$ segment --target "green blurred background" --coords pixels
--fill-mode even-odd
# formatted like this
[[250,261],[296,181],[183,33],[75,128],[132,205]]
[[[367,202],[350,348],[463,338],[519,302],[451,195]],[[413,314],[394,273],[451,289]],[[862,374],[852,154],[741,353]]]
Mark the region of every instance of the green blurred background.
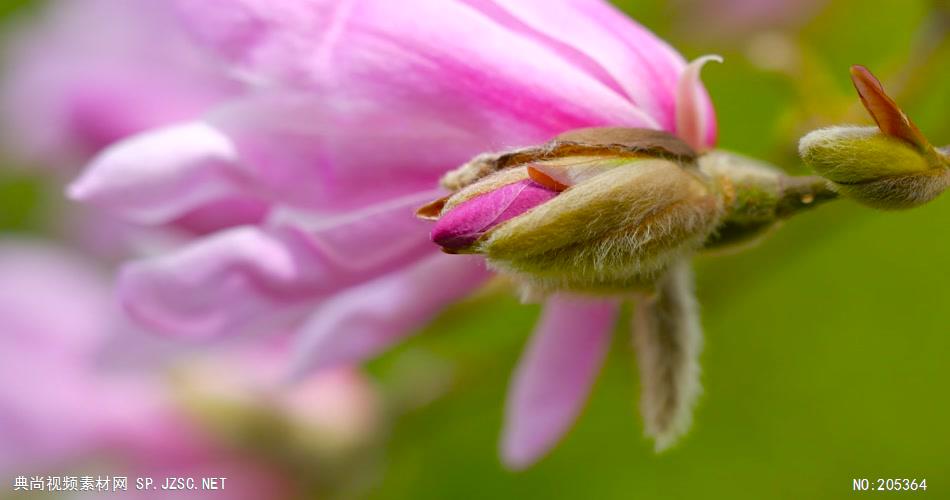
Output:
[[[698,258],[698,288],[707,340],[703,359],[705,391],[691,433],[673,449],[658,456],[644,437],[636,408],[638,381],[625,325],[619,325],[614,350],[576,427],[550,456],[527,472],[513,473],[501,468],[496,452],[508,379],[539,312],[538,306],[522,305],[504,287],[496,287],[446,313],[420,335],[368,366],[390,394],[437,393],[438,397],[418,402],[394,421],[375,498],[451,499],[682,498],[840,498],[852,495],[852,478],[927,478],[928,491],[873,494],[950,498],[950,403],[945,393],[950,376],[950,195],[924,207],[901,213],[875,212],[844,200],[793,219],[758,246],[739,253]],[[792,171],[803,172],[794,155],[798,136],[816,126],[845,122],[868,124],[848,81],[848,66],[859,62],[876,71],[935,144],[950,144],[950,46],[946,3],[927,1],[833,1],[776,22],[724,20],[718,29],[698,3],[628,0],[616,3],[691,58],[707,53],[723,54],[726,64],[707,66],[703,77],[718,109],[722,147],[770,160]],[[0,175],[0,232],[42,233],[54,224],[49,215],[57,197],[35,176],[2,169]],[[4,0],[0,12],[8,18],[35,7],[34,2]]]

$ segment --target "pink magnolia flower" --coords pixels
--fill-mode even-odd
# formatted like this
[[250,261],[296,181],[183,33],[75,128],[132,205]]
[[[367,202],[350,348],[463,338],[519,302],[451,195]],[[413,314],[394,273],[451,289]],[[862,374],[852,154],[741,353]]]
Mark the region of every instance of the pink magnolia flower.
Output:
[[[570,129],[608,125],[660,129],[675,133],[700,150],[712,146],[716,135],[714,111],[693,67],[662,41],[603,1],[446,0],[384,1],[239,0],[227,3],[180,1],[181,19],[202,47],[218,55],[222,71],[241,76],[254,91],[207,110],[202,117],[139,134],[105,149],[70,188],[71,197],[103,207],[141,224],[162,224],[225,199],[265,200],[269,215],[263,223],[218,231],[179,250],[127,265],[118,282],[122,301],[131,316],[152,329],[193,338],[208,338],[287,325],[298,329],[300,372],[370,357],[415,331],[443,308],[483,284],[489,275],[477,258],[440,255],[428,237],[430,226],[414,218],[414,208],[442,194],[434,188],[442,174],[480,153],[537,144]],[[617,310],[615,302],[563,295],[550,299],[516,376],[508,407],[503,456],[511,467],[527,466],[551,448],[576,418],[603,359]]]
[[[181,399],[180,389],[169,383],[162,370],[110,368],[104,365],[103,350],[113,334],[132,335],[116,316],[106,280],[90,262],[69,252],[39,243],[7,240],[0,247],[0,367],[0,474],[9,486],[15,475],[56,474],[71,470],[85,470],[102,459],[107,466],[100,475],[192,477],[227,477],[230,482],[215,498],[289,498],[296,486],[290,471],[275,461],[262,459],[222,441],[218,426],[212,433]],[[177,361],[188,367],[184,375],[193,399],[202,404],[240,400],[245,407],[264,406],[290,423],[284,431],[297,432],[319,451],[333,454],[363,446],[378,426],[378,401],[365,379],[353,370],[341,369],[311,379],[291,389],[276,390],[284,379],[274,356],[256,352]],[[227,413],[232,425],[239,412]],[[144,497],[157,498],[151,491]]]

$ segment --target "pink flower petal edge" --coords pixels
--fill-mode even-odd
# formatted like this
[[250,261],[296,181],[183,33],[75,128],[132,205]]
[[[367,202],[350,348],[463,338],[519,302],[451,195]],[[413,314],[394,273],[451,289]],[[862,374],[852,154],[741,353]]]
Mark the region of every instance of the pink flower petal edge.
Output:
[[109,147],[93,161],[83,175],[69,186],[68,195],[75,200],[92,202],[100,206],[114,209],[129,220],[143,224],[161,224],[183,216],[198,207],[241,194],[248,183],[240,165],[237,153],[230,139],[216,129],[202,122],[193,122],[159,129],[138,135]]
[[540,323],[532,337],[514,375],[507,404],[501,450],[503,462],[512,469],[523,469],[533,464],[555,446],[579,415],[607,353],[618,307],[615,301],[560,295],[547,300]]
[[371,210],[321,219],[319,228],[307,230],[292,226],[264,227],[241,227],[219,232],[173,252],[129,264],[123,269],[119,279],[120,298],[127,312],[146,327],[170,334],[204,339],[284,324],[291,318],[299,318],[317,303],[342,290],[408,266],[431,253],[431,245],[425,237],[428,225],[414,217],[412,210],[434,195],[431,191]]
[[361,362],[415,333],[444,308],[472,293],[491,276],[480,259],[468,256],[433,255],[411,267],[345,291],[323,303],[299,329],[299,341],[295,350],[297,357],[293,371],[296,378],[340,364]]
[[723,63],[723,57],[716,55],[707,55],[692,61],[681,75],[676,88],[676,134],[696,150],[701,152],[710,148],[716,142],[716,120],[713,109],[709,102],[709,98],[700,80],[700,72],[705,64],[712,61]]

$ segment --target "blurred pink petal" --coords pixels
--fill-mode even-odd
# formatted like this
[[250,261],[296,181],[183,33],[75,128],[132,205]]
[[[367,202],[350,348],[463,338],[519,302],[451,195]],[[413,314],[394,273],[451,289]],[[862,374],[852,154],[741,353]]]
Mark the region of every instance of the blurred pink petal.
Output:
[[6,240],[0,247],[0,336],[4,347],[0,352],[0,443],[0,469],[55,457],[62,459],[121,444],[168,441],[169,435],[181,430],[174,416],[161,408],[167,401],[149,377],[137,377],[124,380],[101,377],[95,372],[93,361],[98,349],[111,331],[114,314],[105,277],[98,273],[95,264],[61,250],[34,242]]
[[195,235],[202,235],[245,224],[254,224],[263,222],[270,211],[270,206],[266,201],[247,197],[235,196],[233,197],[224,197],[208,203],[179,217],[172,222],[174,226]]
[[76,199],[103,206],[139,223],[163,223],[204,208],[226,197],[243,197],[247,202],[288,204],[324,210],[340,211],[431,188],[449,165],[464,161],[477,152],[484,140],[461,128],[430,120],[421,114],[397,113],[397,109],[363,101],[337,101],[289,96],[264,96],[231,103],[212,112],[205,122],[186,123],[134,136],[109,148],[93,160],[86,172],[70,187],[70,194]]
[[[5,239],[0,247],[0,319],[5,344],[11,348],[35,349],[48,354],[54,349],[69,357],[77,357],[82,353],[90,353],[92,347],[107,334],[103,318],[110,310],[109,289],[104,273],[94,263],[55,248],[24,240]],[[55,300],[56,314],[49,314],[49,308],[41,306],[44,301],[58,298],[69,298],[60,302]],[[10,351],[3,349],[0,354]]]
[[28,159],[46,161],[52,166],[74,170],[84,158],[112,142],[139,131],[196,116],[209,106],[237,92],[240,86],[222,75],[205,54],[194,46],[180,27],[168,2],[161,0],[81,0],[52,2],[32,30],[15,33],[5,53],[5,77],[0,94],[4,126],[2,137],[8,149]]
[[555,296],[546,302],[542,318],[514,375],[508,399],[501,453],[504,461],[510,468],[521,469],[530,466],[550,450],[568,430],[579,414],[603,362],[609,346],[618,305],[613,301],[567,296]]
[[467,296],[486,281],[490,274],[480,260],[473,257],[458,257],[443,255],[435,255],[413,266],[343,292],[322,304],[301,328],[294,371],[297,377],[338,364],[359,362],[377,354],[421,328],[446,306]]
[[[303,443],[318,451],[331,453],[351,451],[355,447],[364,446],[372,441],[382,422],[382,401],[370,378],[351,365],[342,365],[323,371],[318,375],[289,384],[286,375],[286,353],[263,351],[252,344],[236,349],[216,352],[214,356],[203,356],[195,362],[188,363],[179,374],[187,384],[187,393],[191,399],[207,403],[212,411],[200,414],[201,420],[212,427],[232,418],[243,409],[258,411],[264,406],[281,418],[287,426],[286,430],[309,442]],[[213,410],[221,403],[232,408],[231,412],[222,414]]]
[[[0,477],[12,482],[13,476],[38,471],[54,474],[67,471],[147,477],[227,477],[226,489],[214,495],[223,498],[297,498],[287,464],[269,455],[249,452],[200,413],[200,405],[239,400],[244,405],[222,413],[230,428],[247,415],[239,414],[242,409],[258,415],[263,410],[285,424],[280,431],[293,433],[297,453],[317,453],[321,466],[332,456],[352,457],[351,452],[369,444],[379,429],[381,410],[375,389],[363,375],[348,366],[333,370],[289,388],[284,382],[284,356],[272,349],[221,349],[213,356],[177,358],[174,382],[166,379],[164,371],[134,366],[121,370],[108,369],[101,363],[100,350],[115,333],[134,338],[136,334],[116,319],[104,277],[97,272],[95,264],[68,252],[39,243],[5,240],[0,248],[0,344],[0,466]],[[141,498],[166,498],[153,491]]]
[[206,338],[258,327],[269,327],[299,315],[333,293],[409,265],[432,251],[425,235],[429,226],[414,217],[412,209],[433,196],[431,191],[375,208],[371,206],[360,213],[327,218],[319,228],[307,232],[291,227],[258,228],[246,227],[224,231],[172,253],[128,265],[120,277],[121,298],[128,312],[143,324],[161,331],[200,338]]
[[245,182],[236,152],[230,140],[216,129],[199,122],[154,130],[113,145],[96,158],[85,173],[69,187],[69,194],[73,199],[89,201],[121,213],[127,219],[144,224],[155,224],[169,222],[202,205],[235,195],[240,190],[239,185]]
[[[379,394],[372,385],[369,378],[350,365],[330,370],[324,370],[320,375],[301,382],[288,391],[283,391],[279,400],[280,406],[292,422],[303,428],[315,428],[327,443],[323,444],[333,448],[345,448],[366,443],[373,433],[377,432],[382,411],[382,402]],[[285,368],[282,364],[280,372],[283,376]]]
[[209,114],[206,120],[229,138],[262,195],[275,202],[322,211],[344,211],[433,188],[444,171],[456,161],[463,162],[477,152],[486,139],[477,127],[470,128],[445,120],[443,116],[431,116],[400,103],[380,102],[371,98],[318,96],[289,92],[258,96],[220,107]]

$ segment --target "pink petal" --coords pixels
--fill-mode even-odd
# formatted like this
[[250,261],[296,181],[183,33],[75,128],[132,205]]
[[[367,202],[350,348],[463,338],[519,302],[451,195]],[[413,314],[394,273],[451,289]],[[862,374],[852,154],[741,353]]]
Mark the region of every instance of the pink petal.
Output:
[[[0,306],[0,337],[4,346],[0,353],[34,351],[40,353],[62,352],[64,356],[80,359],[94,351],[99,342],[105,338],[107,322],[105,318],[110,311],[109,290],[105,275],[99,274],[94,263],[64,250],[37,242],[7,238],[0,245]],[[57,314],[49,314],[50,310],[55,310]]]
[[524,180],[504,186],[493,191],[476,197],[457,206],[441,217],[432,229],[431,238],[433,242],[446,248],[462,248],[469,245],[494,226],[517,216],[557,196],[557,192],[546,188],[530,180]]
[[713,109],[710,103],[709,97],[700,81],[700,71],[705,64],[710,61],[723,62],[722,57],[715,55],[706,55],[691,62],[681,76],[677,86],[676,111],[676,134],[696,150],[701,152],[709,149],[715,144],[716,136],[716,121]]
[[238,228],[220,232],[172,253],[127,265],[120,276],[120,294],[127,311],[143,325],[163,332],[205,338],[223,335],[234,335],[246,330],[269,327],[301,316],[318,301],[343,289],[396,270],[412,263],[434,250],[425,237],[428,225],[414,217],[413,209],[434,195],[430,191],[373,210],[323,219],[319,228],[307,231],[294,227]]
[[139,223],[168,223],[226,199],[279,203],[323,211],[342,212],[433,187],[448,168],[463,163],[482,150],[485,140],[466,129],[363,100],[333,100],[310,96],[266,96],[231,103],[212,112],[205,122],[188,123],[135,136],[117,144],[98,155],[71,188],[71,197],[107,208]]
[[108,335],[113,332],[114,309],[106,277],[96,272],[94,264],[67,251],[35,242],[7,240],[0,245],[0,341],[0,429],[0,472],[26,464],[59,463],[112,445],[117,437],[139,440],[158,432],[159,418],[155,403],[163,401],[163,392],[150,384],[150,379],[142,375],[111,377],[97,371],[96,358]]
[[237,92],[240,87],[215,70],[205,54],[188,39],[168,2],[149,0],[84,0],[52,2],[45,6],[38,20],[21,33],[16,33],[5,51],[4,79],[0,95],[4,132],[0,137],[8,140],[9,150],[26,157],[52,163],[56,167],[73,167],[111,142],[145,129],[195,117],[205,108]]
[[666,43],[606,2],[569,0],[467,0],[509,28],[550,47],[566,59],[630,99],[656,123],[653,127],[672,131],[674,126],[674,93],[676,80],[685,67],[684,59]]
[[260,196],[294,206],[324,211],[342,211],[432,188],[446,170],[466,161],[481,150],[484,140],[476,128],[467,129],[400,106],[368,99],[287,93],[278,95],[269,94],[235,102],[210,113],[208,121],[230,139],[242,163],[246,166]]
[[465,297],[486,281],[490,275],[481,260],[471,256],[457,256],[435,255],[413,266],[346,291],[324,302],[301,328],[302,335],[297,350],[298,357],[294,371],[297,377],[335,365],[361,361],[379,353],[397,342],[414,333],[448,305]]
[[[122,167],[114,166],[106,178],[120,179],[121,186],[104,185],[101,192],[87,195],[139,219],[180,217],[221,195],[222,186],[250,197],[323,210],[342,210],[413,192],[434,183],[441,173],[481,152],[538,143],[571,128],[609,124],[672,129],[674,120],[673,93],[683,60],[662,41],[603,2],[580,4],[564,0],[555,7],[509,2],[499,6],[484,0],[462,3],[422,0],[408,10],[391,2],[317,2],[239,0],[222,10],[207,2],[183,1],[183,16],[199,39],[213,46],[269,92],[211,111],[206,122],[230,141],[239,168],[229,164],[210,167],[189,157],[150,159],[156,152],[129,148]],[[128,159],[138,156],[165,167],[145,169]],[[154,184],[162,188],[149,195]]]
[[542,318],[515,373],[508,399],[501,454],[504,462],[509,468],[520,469],[530,466],[551,449],[569,429],[580,412],[608,350],[617,308],[616,302],[612,301],[561,295],[547,300]]
[[486,130],[497,143],[484,145],[487,150],[541,142],[562,131],[580,127],[608,124],[651,127],[657,122],[597,76],[586,71],[592,67],[535,35],[529,36],[500,22],[477,2],[416,1],[410,9],[396,2],[372,1],[335,2],[326,0],[313,2],[246,0],[231,3],[226,11],[204,1],[181,1],[184,19],[198,38],[223,54],[246,72],[271,84],[318,90],[324,96],[371,96],[379,102],[409,105],[413,114],[437,114],[465,129]]
[[174,226],[196,235],[208,234],[220,230],[241,225],[262,223],[271,209],[269,204],[262,200],[238,196],[218,199],[196,209],[172,221]]
[[69,187],[69,196],[75,200],[86,201],[108,208],[137,223],[156,224],[168,222],[182,216],[203,205],[240,194],[246,181],[234,147],[230,140],[216,129],[203,123],[195,122],[160,129],[133,137],[109,147],[92,162],[85,173]]

